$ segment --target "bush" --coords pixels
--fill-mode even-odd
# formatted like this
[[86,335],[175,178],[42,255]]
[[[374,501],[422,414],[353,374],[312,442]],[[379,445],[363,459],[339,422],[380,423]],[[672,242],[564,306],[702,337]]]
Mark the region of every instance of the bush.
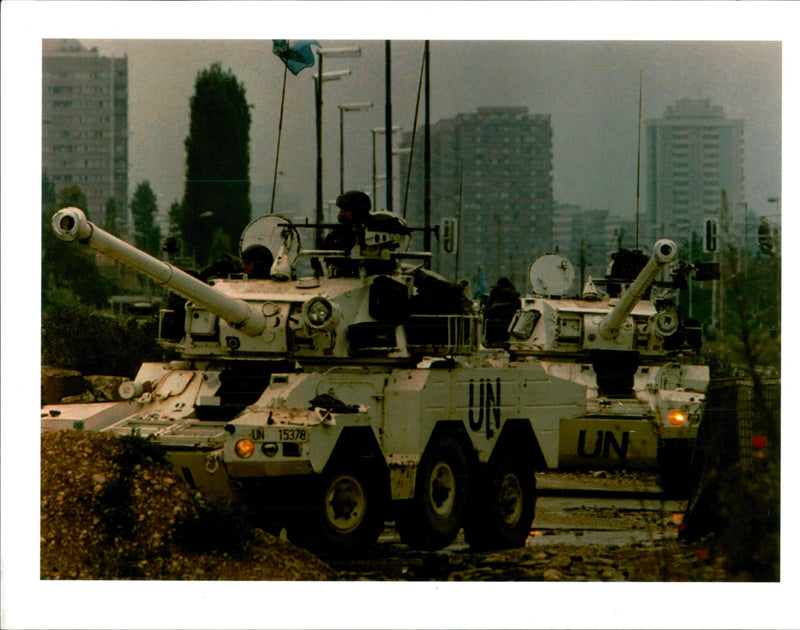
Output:
[[186,551],[201,553],[220,552],[236,555],[242,554],[247,545],[255,540],[253,526],[245,508],[226,499],[215,499],[209,502],[198,498],[191,513],[183,515],[176,523],[173,538],[174,542]]
[[69,309],[56,309],[42,315],[42,364],[76,370],[86,375],[96,374],[122,376],[133,378],[143,362],[163,360],[163,352],[155,341],[157,334],[157,325],[155,321],[141,326],[133,320],[121,322],[99,316],[87,307],[76,307]]

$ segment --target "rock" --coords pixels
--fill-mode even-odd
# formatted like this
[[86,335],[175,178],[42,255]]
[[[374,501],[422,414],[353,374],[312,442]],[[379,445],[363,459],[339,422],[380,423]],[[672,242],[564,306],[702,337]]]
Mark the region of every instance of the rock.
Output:
[[555,557],[549,562],[555,566],[560,568],[564,568],[568,567],[572,564],[572,560],[570,556],[564,555],[559,555]]
[[83,377],[80,372],[74,370],[70,370],[48,366],[41,366],[41,405],[58,404],[65,396],[74,396],[80,394],[85,391],[85,385]]
[[562,577],[561,573],[555,569],[548,569],[544,571],[543,577],[545,581],[561,581]]
[[123,400],[119,394],[119,387],[121,383],[131,380],[125,377],[116,376],[93,375],[85,378],[89,384],[90,388],[95,391],[95,398],[99,401],[103,400],[110,401],[119,401]]

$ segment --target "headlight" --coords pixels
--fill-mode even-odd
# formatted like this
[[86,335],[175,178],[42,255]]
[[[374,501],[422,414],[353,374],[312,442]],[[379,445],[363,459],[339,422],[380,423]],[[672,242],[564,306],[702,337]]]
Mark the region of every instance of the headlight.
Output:
[[262,452],[268,457],[274,457],[278,452],[279,448],[277,443],[264,443],[262,446]]
[[678,426],[685,424],[688,418],[688,414],[686,412],[679,410],[671,410],[668,415],[668,420],[671,425]]
[[254,443],[249,439],[245,438],[240,440],[236,442],[235,447],[235,451],[238,456],[244,458],[248,458],[252,456],[255,450]]
[[308,301],[304,306],[303,312],[305,321],[309,327],[319,330],[326,330],[334,328],[338,322],[338,310],[335,304],[325,297],[315,297]]

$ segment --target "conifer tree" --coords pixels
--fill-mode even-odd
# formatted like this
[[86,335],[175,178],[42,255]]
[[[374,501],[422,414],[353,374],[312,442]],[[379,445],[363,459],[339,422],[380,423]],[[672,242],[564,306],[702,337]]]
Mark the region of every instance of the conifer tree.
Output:
[[249,136],[251,118],[244,87],[229,70],[224,72],[219,62],[197,74],[194,95],[191,99],[190,133],[185,142],[187,154],[186,182],[183,203],[182,232],[184,243],[194,254],[198,265],[208,264],[213,235],[220,228],[229,238],[231,243],[237,243],[242,231],[250,221]]

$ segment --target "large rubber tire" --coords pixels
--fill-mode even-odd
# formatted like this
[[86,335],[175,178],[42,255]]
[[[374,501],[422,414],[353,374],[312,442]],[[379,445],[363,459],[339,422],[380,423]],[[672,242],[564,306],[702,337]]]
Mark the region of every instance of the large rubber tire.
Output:
[[312,551],[334,555],[349,555],[361,553],[375,544],[385,525],[385,502],[380,491],[379,476],[372,466],[343,463],[328,468],[312,489],[312,510],[297,513],[287,526],[287,535],[291,541]]
[[659,484],[662,488],[666,497],[678,500],[688,500],[691,495],[692,488],[696,481],[695,477],[700,474],[693,465],[693,455],[695,447],[695,440],[687,439],[670,439],[659,447],[657,455],[659,478]]
[[414,498],[399,509],[396,521],[396,526],[403,542],[414,549],[431,550],[441,549],[452,543],[463,525],[466,514],[470,489],[469,468],[464,451],[459,443],[452,438],[446,436],[433,439],[418,468]]
[[532,467],[519,456],[505,456],[499,453],[487,467],[487,473],[477,486],[469,520],[465,528],[465,537],[471,547],[484,550],[516,548],[524,546],[529,534],[535,513],[536,493],[535,473]]

